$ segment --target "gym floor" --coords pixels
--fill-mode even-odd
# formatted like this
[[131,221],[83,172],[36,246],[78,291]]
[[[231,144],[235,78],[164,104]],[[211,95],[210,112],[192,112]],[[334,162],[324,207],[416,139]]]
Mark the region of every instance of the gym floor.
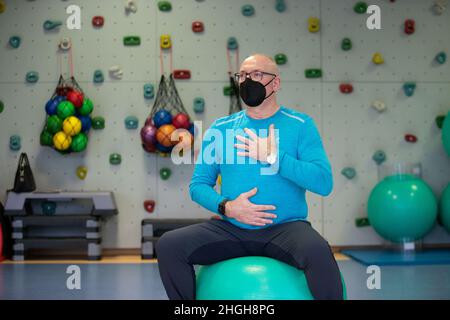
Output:
[[[92,262],[80,260],[66,261],[67,260],[14,262],[6,261],[0,264],[0,300],[13,299],[139,299],[167,299],[158,271],[157,260],[142,260],[137,256],[123,256],[112,258],[105,257],[102,261]],[[348,299],[450,299],[450,265],[389,266],[381,266],[381,289],[368,290],[366,283],[368,276],[365,266],[340,254],[335,255],[346,283]],[[66,272],[68,265],[79,265],[81,272],[81,290],[69,290],[66,286],[66,281],[69,276]]]

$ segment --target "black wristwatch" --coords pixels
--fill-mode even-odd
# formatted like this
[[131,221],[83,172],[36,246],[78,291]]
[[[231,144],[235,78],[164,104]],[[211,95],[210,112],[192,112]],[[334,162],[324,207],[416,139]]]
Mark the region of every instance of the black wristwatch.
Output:
[[225,205],[229,200],[227,199],[225,199],[219,203],[218,207],[218,211],[221,215],[225,216]]

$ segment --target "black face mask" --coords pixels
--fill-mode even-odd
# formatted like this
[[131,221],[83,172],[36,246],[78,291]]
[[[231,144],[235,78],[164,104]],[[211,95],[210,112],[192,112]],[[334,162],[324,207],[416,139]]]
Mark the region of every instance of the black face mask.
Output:
[[263,103],[263,101],[272,95],[274,91],[266,97],[266,92],[265,87],[273,81],[273,79],[264,85],[259,82],[251,80],[250,78],[246,78],[246,80],[241,83],[239,89],[240,96],[246,105],[251,106],[249,107],[254,107],[258,106]]

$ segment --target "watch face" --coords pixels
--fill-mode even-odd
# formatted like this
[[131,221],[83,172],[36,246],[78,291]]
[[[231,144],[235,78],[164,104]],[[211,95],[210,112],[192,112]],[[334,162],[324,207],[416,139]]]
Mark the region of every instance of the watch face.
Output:
[[270,164],[274,164],[276,161],[276,155],[272,154],[267,157],[267,162]]

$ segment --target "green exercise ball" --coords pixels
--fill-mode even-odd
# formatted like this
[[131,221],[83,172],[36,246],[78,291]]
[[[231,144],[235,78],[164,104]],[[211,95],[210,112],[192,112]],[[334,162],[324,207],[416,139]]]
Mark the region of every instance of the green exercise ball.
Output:
[[449,183],[442,193],[440,201],[440,216],[443,227],[449,232],[450,232],[450,183]]
[[450,156],[450,110],[447,114],[443,123],[442,130],[442,140],[444,147],[444,148],[449,156]]
[[425,236],[434,226],[437,216],[437,200],[431,188],[421,179],[416,176],[409,174],[403,174],[389,176],[385,178],[374,187],[370,194],[368,202],[368,216],[370,223],[378,234],[384,238],[393,242],[407,242],[419,240]]
[[[211,265],[200,266],[196,279],[196,300],[312,300],[313,297],[308,287],[305,275],[303,271],[278,260],[266,257],[258,256],[247,256],[221,261]],[[346,293],[345,284],[341,276],[344,290],[344,299],[346,299]]]

